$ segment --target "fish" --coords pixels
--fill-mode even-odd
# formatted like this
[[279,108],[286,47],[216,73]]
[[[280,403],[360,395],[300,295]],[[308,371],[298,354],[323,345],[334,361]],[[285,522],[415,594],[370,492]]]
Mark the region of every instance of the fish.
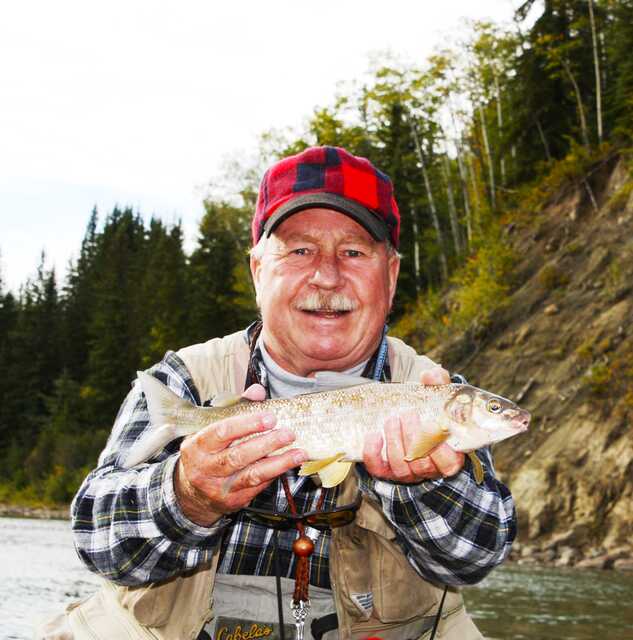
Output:
[[[424,457],[445,441],[453,450],[469,455],[477,483],[483,482],[484,472],[476,450],[524,432],[528,429],[531,414],[510,400],[468,384],[454,383],[435,385],[424,385],[411,382],[385,383],[333,372],[323,372],[328,376],[325,385],[335,388],[288,398],[253,402],[232,394],[221,394],[215,398],[211,407],[199,407],[178,396],[156,378],[144,372],[138,372],[138,378],[147,403],[151,427],[121,457],[120,466],[131,468],[148,461],[173,440],[195,433],[220,420],[249,413],[272,412],[276,417],[276,428],[288,428],[295,433],[296,441],[269,454],[278,455],[291,448],[305,449],[309,459],[300,469],[300,475],[319,474],[323,487],[333,487],[344,480],[354,462],[362,461],[365,438],[371,432],[383,432],[385,421],[390,417],[413,411],[419,415],[423,428],[405,459],[410,461]],[[253,434],[233,441],[233,445],[259,435]]]

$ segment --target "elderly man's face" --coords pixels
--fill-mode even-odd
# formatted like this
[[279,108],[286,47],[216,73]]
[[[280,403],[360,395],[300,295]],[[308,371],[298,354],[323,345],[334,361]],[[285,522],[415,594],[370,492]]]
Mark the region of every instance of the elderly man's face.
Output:
[[291,216],[278,227],[268,241],[262,258],[251,258],[251,268],[264,324],[263,337],[267,349],[278,364],[292,373],[305,376],[319,370],[344,370],[370,357],[380,341],[382,329],[394,295],[399,268],[399,259],[396,254],[388,255],[386,244],[376,242],[366,230],[346,215],[327,209],[308,209]]

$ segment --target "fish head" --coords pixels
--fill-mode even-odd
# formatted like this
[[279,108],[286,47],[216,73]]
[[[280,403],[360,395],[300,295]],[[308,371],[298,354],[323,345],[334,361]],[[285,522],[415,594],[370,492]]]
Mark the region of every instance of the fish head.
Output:
[[447,415],[455,424],[459,430],[469,435],[469,440],[474,443],[472,448],[477,448],[503,440],[526,431],[530,421],[530,413],[519,407],[512,401],[495,394],[467,385],[454,385],[454,389],[444,407]]

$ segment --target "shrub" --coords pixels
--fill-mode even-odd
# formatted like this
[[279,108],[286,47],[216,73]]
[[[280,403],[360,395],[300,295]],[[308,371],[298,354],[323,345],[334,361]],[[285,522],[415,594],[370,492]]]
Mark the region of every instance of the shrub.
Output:
[[437,345],[442,339],[456,331],[462,331],[474,326],[479,327],[486,326],[491,320],[493,313],[504,307],[509,302],[510,273],[513,262],[513,255],[508,245],[502,238],[499,228],[493,227],[488,234],[487,243],[479,248],[451,278],[451,288],[446,295],[445,304],[439,292],[423,293],[414,304],[407,308],[404,314],[392,328],[392,333],[420,349],[427,350]]
[[551,263],[544,266],[540,271],[537,277],[538,281],[545,290],[550,291],[566,285],[569,283],[569,276],[560,269],[557,265]]

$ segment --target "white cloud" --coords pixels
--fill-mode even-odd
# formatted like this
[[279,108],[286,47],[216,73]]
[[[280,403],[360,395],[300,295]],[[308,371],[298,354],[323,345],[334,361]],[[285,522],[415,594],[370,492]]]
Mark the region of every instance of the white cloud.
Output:
[[[61,269],[68,259],[68,245],[76,250],[93,203],[103,206],[136,193],[142,212],[154,206],[163,214],[173,208],[192,226],[200,211],[196,188],[218,173],[223,156],[253,148],[261,131],[302,123],[316,106],[330,104],[338,82],[360,77],[368,67],[369,52],[389,49],[407,59],[422,62],[432,49],[458,26],[460,17],[508,19],[512,12],[511,0],[447,1],[441,3],[395,0],[388,4],[374,0],[324,0],[319,3],[284,0],[216,2],[203,1],[113,0],[108,2],[28,0],[2,4],[0,11],[0,141],[0,176],[0,251],[11,286],[15,287],[35,268],[36,260],[31,260],[27,272],[10,244],[19,240],[22,255],[36,256],[44,244]],[[51,214],[66,217],[69,243],[57,243],[40,233]],[[25,190],[49,184],[47,199],[29,198]]]

